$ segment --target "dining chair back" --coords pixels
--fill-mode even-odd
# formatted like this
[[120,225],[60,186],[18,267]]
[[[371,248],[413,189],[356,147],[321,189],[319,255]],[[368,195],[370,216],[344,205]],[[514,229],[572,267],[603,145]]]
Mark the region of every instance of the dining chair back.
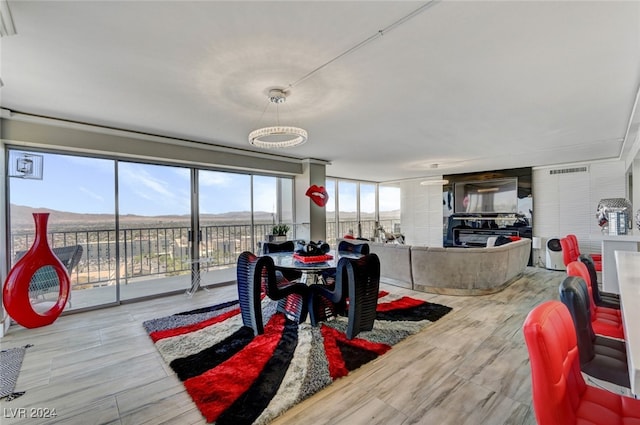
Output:
[[564,265],[566,266],[570,263],[578,260],[578,256],[574,245],[572,241],[565,237],[564,238],[560,238],[560,242],[562,251]]
[[309,304],[308,308],[312,326],[317,326],[319,321],[323,321],[333,316],[344,315],[348,316],[347,333],[347,338],[352,339],[360,332],[373,329],[376,316],[376,311],[380,280],[380,263],[377,254],[368,254],[358,259],[346,258],[341,258],[337,265],[335,282],[332,286],[315,284],[310,286]]
[[261,302],[262,284],[261,268],[263,263],[259,263],[259,258],[250,252],[246,251],[239,255],[237,262],[237,287],[241,316],[244,325],[253,329],[255,336],[264,333],[264,328],[262,318]]
[[[574,234],[569,234],[565,236],[573,243],[575,251],[578,256],[582,255],[586,255],[587,254],[582,254],[579,247],[579,242],[577,236]],[[602,255],[600,254],[590,254],[588,255],[594,262],[601,263],[602,259]]]
[[280,242],[265,242],[262,247],[263,254],[271,253],[284,252],[295,252],[295,242],[291,240],[288,241]]
[[600,291],[597,277],[597,273],[594,262],[590,256],[583,254],[579,256],[579,261],[585,265],[590,277],[590,282],[592,291],[593,296],[593,300],[597,306],[610,307],[608,308],[620,309],[620,300],[618,294]]
[[550,300],[539,305],[530,311],[523,325],[523,332],[529,355],[531,375],[533,407],[538,425],[573,425],[582,424],[605,425],[629,423],[640,420],[640,400],[630,398],[593,386],[587,385],[581,373],[578,348],[575,330],[570,313],[564,304],[556,300]]
[[343,240],[338,243],[338,252],[344,252],[355,253],[359,254],[366,255],[370,253],[370,247],[368,243],[353,243],[349,241]]
[[[262,254],[277,253],[294,253],[296,245],[296,241],[289,240],[282,242],[267,242],[263,243],[262,248]],[[301,275],[300,271],[290,270],[282,271],[278,270],[277,273],[278,280],[283,277],[290,281],[300,279]]]
[[281,312],[286,315],[288,319],[300,322],[305,322],[307,314],[307,300],[309,288],[304,283],[291,282],[281,277],[277,277],[273,259],[267,256],[259,257],[249,251],[245,251],[239,255],[237,262],[237,284],[238,296],[243,324],[252,328],[255,335],[262,334],[264,330],[261,302],[262,294],[278,302],[277,311]]
[[590,315],[594,332],[599,335],[603,335],[613,338],[624,339],[624,333],[620,310],[604,307],[597,306],[595,303],[592,288],[591,279],[587,268],[581,261],[573,261],[567,265],[567,275],[579,277],[586,282],[590,302],[589,307]]
[[562,281],[559,288],[560,299],[570,312],[576,333],[581,370],[591,378],[595,378],[595,384],[607,385],[608,389],[626,395],[630,394],[630,383],[625,342],[615,339],[597,336],[593,330],[589,306],[590,300],[586,282],[582,278],[575,276],[567,276]]

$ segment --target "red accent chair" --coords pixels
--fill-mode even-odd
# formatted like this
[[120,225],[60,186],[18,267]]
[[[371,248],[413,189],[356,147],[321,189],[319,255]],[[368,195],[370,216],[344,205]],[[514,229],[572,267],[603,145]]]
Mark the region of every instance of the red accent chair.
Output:
[[624,339],[624,333],[620,309],[596,306],[594,299],[590,276],[587,268],[581,261],[573,261],[567,265],[567,275],[580,277],[586,282],[590,300],[590,312],[593,330],[596,334],[620,339]]
[[538,425],[576,425],[580,424],[603,425],[621,424],[630,425],[640,425],[640,400],[619,395],[597,387],[587,385],[581,373],[575,328],[569,310],[560,301],[552,300],[539,305],[530,312],[523,325],[523,332],[529,354],[531,371],[533,406]]

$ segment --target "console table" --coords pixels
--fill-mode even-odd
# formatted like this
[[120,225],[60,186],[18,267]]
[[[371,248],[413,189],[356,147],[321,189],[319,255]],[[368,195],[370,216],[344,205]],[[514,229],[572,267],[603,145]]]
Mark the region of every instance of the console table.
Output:
[[616,267],[615,251],[625,251],[638,252],[638,245],[640,242],[640,235],[602,235],[602,282],[604,291],[619,294],[620,292],[618,278],[618,273]]
[[638,307],[640,304],[640,252],[619,251],[615,253],[616,266],[619,279],[620,297],[623,323],[626,342],[627,359],[630,377],[631,392],[636,396],[640,395],[640,310]]

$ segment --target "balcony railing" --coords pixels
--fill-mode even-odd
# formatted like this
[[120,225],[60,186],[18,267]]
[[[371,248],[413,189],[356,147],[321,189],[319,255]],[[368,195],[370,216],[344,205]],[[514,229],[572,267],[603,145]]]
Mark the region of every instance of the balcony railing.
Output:
[[[189,250],[191,236],[189,227],[153,227],[122,229],[116,234],[115,230],[106,229],[74,231],[55,231],[48,234],[49,245],[53,248],[80,244],[84,248],[81,261],[71,274],[71,280],[74,290],[97,286],[114,285],[119,277],[121,283],[125,284],[138,278],[156,275],[169,276],[191,272],[192,263]],[[265,239],[266,235],[271,234],[272,224],[235,224],[225,225],[201,226],[200,258],[208,258],[200,266],[206,270],[234,265],[239,254],[244,251],[256,251],[256,242]],[[16,233],[11,234],[11,258],[15,260],[17,252],[27,250],[33,242],[33,233]],[[336,234],[336,223],[327,223],[327,240],[331,245],[335,244],[335,235],[341,236],[352,230],[358,229],[358,221],[338,222],[338,230]],[[360,225],[362,237],[374,236],[375,221],[362,221]],[[379,222],[386,228],[394,228],[392,221]],[[297,235],[288,235],[293,239]]]

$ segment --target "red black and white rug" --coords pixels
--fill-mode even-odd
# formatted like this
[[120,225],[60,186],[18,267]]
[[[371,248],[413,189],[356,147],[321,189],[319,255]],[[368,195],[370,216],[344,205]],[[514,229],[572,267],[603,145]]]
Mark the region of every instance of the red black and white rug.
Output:
[[381,291],[378,303],[376,322],[372,331],[362,332],[351,341],[346,338],[347,319],[341,317],[325,322],[315,329],[309,323],[297,324],[276,311],[276,302],[263,300],[264,334],[255,337],[251,328],[243,327],[237,300],[144,322],[143,325],[163,358],[175,372],[207,421],[218,424],[266,424],[296,404],[366,363],[384,354],[395,344],[422,329],[451,311],[450,307],[408,297],[400,297]]

